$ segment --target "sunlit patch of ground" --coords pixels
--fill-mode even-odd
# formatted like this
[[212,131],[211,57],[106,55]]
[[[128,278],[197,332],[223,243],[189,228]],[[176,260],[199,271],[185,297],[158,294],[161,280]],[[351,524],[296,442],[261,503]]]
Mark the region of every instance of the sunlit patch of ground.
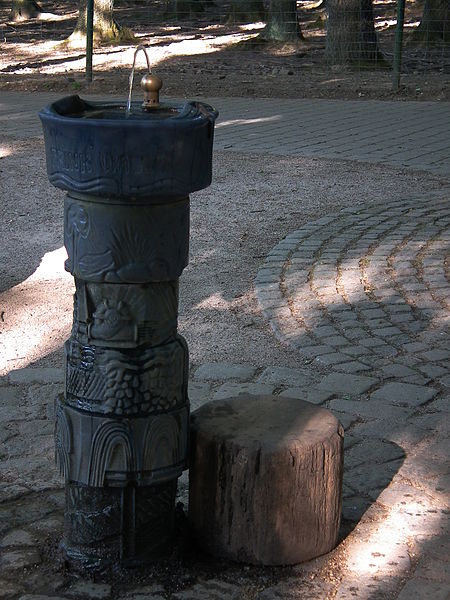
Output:
[[[22,368],[34,361],[54,351],[61,346],[61,340],[68,337],[72,320],[72,306],[73,280],[69,273],[64,271],[65,247],[45,254],[35,272],[23,282],[0,294],[0,300],[2,324],[1,331],[0,375],[4,375],[12,369]],[[58,314],[57,324],[48,314]]]
[[[0,71],[21,75],[29,73],[50,74],[64,74],[70,72],[78,72],[84,70],[86,60],[83,52],[69,47],[62,41],[36,41],[32,45],[27,43],[0,43]],[[191,56],[207,54],[223,50],[237,44],[251,39],[257,35],[263,24],[257,23],[237,28],[237,32],[224,35],[208,35],[209,27],[203,28],[204,33],[200,36],[193,34],[184,34],[176,30],[164,36],[155,36],[151,34],[140,34],[137,39],[140,43],[145,43],[149,50],[152,66],[156,66],[159,62],[178,56]],[[94,50],[93,67],[96,71],[105,71],[120,67],[132,65],[135,46],[126,45],[108,46]]]

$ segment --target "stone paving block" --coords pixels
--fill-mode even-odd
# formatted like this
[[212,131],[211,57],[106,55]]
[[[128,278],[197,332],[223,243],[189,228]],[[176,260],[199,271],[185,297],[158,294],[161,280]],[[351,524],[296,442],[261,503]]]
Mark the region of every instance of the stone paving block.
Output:
[[172,594],[172,598],[176,600],[240,600],[241,596],[241,589],[239,585],[233,584],[223,581],[215,579],[212,579],[195,584],[192,589],[189,589]]
[[448,556],[443,555],[441,560],[434,557],[432,558],[426,558],[420,561],[414,573],[414,578],[430,580],[435,580],[443,583],[447,583],[450,596],[450,564]]
[[0,548],[12,547],[21,546],[34,546],[36,543],[36,538],[29,533],[28,531],[20,529],[14,529],[0,539]]
[[198,408],[207,401],[211,399],[212,393],[212,387],[210,383],[206,382],[199,382],[189,381],[188,391],[188,395],[192,411]]
[[383,338],[389,338],[395,336],[396,336],[402,333],[400,329],[397,327],[391,326],[389,327],[384,327],[378,328],[378,326],[375,330],[377,335]]
[[414,322],[414,318],[411,313],[407,312],[403,312],[405,313],[392,314],[390,317],[390,321],[395,325],[399,325],[398,324],[402,325],[406,323],[411,324],[408,326],[411,326],[413,320]]
[[396,362],[403,364],[407,366],[415,367],[423,362],[418,358],[412,354],[407,354],[409,355],[397,356],[396,358]]
[[33,567],[41,563],[41,558],[39,552],[34,548],[28,548],[26,549],[14,549],[2,551],[0,559],[0,567],[2,571],[7,570],[20,570]]
[[64,593],[69,596],[74,597],[78,600],[80,598],[89,598],[93,600],[100,600],[107,598],[111,595],[111,585],[107,584],[103,584],[80,580],[69,587]]
[[372,351],[365,347],[361,345],[354,345],[352,346],[345,346],[347,347],[341,349],[341,353],[342,352],[351,356],[352,357],[357,358],[361,357],[362,358],[372,354]]
[[430,445],[423,449],[424,456],[429,456],[436,460],[440,462],[445,463],[450,455],[450,437],[446,437],[443,439],[433,439]]
[[363,329],[359,327],[356,327],[352,328],[347,328],[345,331],[345,336],[350,340],[354,340],[359,342],[357,343],[362,343],[362,340],[367,336],[367,332]]
[[388,344],[384,344],[381,346],[377,346],[372,350],[379,356],[383,356],[387,358],[387,357],[396,356],[400,352],[399,351],[395,346],[391,346]]
[[322,390],[327,390],[338,394],[361,395],[379,382],[378,379],[371,377],[356,375],[347,375],[340,373],[331,373],[322,379],[319,383],[317,387]]
[[[448,500],[450,489],[450,483],[448,480],[448,467],[428,456],[424,458],[417,456],[410,459],[408,455],[402,466],[402,477],[418,485],[426,485],[428,494],[439,499],[442,504],[448,509]],[[416,529],[418,534],[420,533],[425,534],[431,530],[425,525],[423,531],[418,531],[419,523],[417,523]],[[410,452],[413,452],[414,448],[410,448]]]
[[311,372],[308,370],[294,369],[282,367],[267,367],[257,378],[257,383],[265,384],[284,385],[294,387],[298,387],[309,386],[314,379]]
[[401,576],[396,577],[391,574],[383,578],[378,575],[370,575],[365,573],[364,577],[354,575],[351,577],[346,577],[343,583],[340,584],[334,597],[333,600],[390,600],[394,598],[393,593],[403,579]]
[[385,317],[384,319],[380,318],[375,318],[377,319],[372,319],[366,320],[364,324],[365,326],[371,328],[369,329],[374,329],[390,327],[390,323]]
[[375,464],[365,464],[348,471],[344,471],[344,481],[356,492],[372,499],[376,500],[382,490],[388,486],[394,477],[399,471],[402,465],[402,460],[398,459],[387,463]]
[[343,496],[342,515],[343,519],[355,523],[359,522],[364,514],[373,504],[372,500],[367,498],[362,495],[355,495],[355,491],[353,490],[345,483]]
[[339,364],[350,361],[350,358],[346,355],[340,352],[332,352],[332,353],[320,355],[315,358],[317,362],[326,366],[331,366]]
[[363,316],[367,319],[383,318],[387,317],[385,313],[382,309],[378,308],[373,308],[375,309],[365,309],[360,311]]
[[[351,428],[358,419],[358,417],[352,414],[348,413],[341,412],[339,413],[334,413],[334,415],[339,421],[343,427],[346,431]],[[348,445],[352,443],[348,437],[344,439],[344,449],[346,449]]]
[[365,347],[369,348],[373,350],[378,347],[387,345],[385,341],[375,337],[368,337],[367,334],[359,340],[359,344]]
[[39,383],[43,384],[54,383],[64,383],[64,370],[60,368],[52,368],[48,367],[46,368],[40,367],[42,368],[24,368],[12,371],[8,375],[9,382],[12,384],[27,384]]
[[132,589],[122,596],[120,596],[119,600],[164,600],[165,597],[164,592],[164,587],[161,585],[155,584],[153,585],[143,586]]
[[67,600],[67,598],[62,596],[56,596],[52,595],[52,596],[40,594],[26,594],[21,596],[20,595],[19,600]]
[[408,581],[401,591],[396,600],[448,600],[450,592],[450,587],[448,583],[443,583],[415,577]]
[[27,416],[24,412],[22,398],[22,392],[19,388],[11,387],[2,387],[0,390],[0,423],[6,423],[13,420],[22,419]]
[[254,600],[317,600],[321,598],[326,598],[333,591],[333,584],[323,581],[313,581],[309,580],[292,578],[288,580],[283,581],[276,585],[265,589],[256,596]]
[[226,382],[221,385],[215,393],[213,399],[215,400],[219,400],[244,394],[257,395],[263,395],[272,394],[275,388],[275,384],[249,383],[242,383]]
[[319,390],[313,387],[312,389],[304,388],[297,388],[289,387],[280,394],[280,396],[294,398],[302,399],[315,404],[321,404],[326,401],[333,397],[334,393],[324,390]]
[[334,347],[348,346],[348,341],[345,337],[338,335],[333,336],[324,338],[321,340],[323,343],[328,345]]
[[358,373],[372,370],[371,367],[358,361],[352,361],[346,363],[334,365],[334,368],[336,371],[348,373]]
[[[289,308],[283,304],[284,305],[269,307],[264,307],[263,312],[266,318],[270,320],[277,320],[288,319],[292,318],[292,314]],[[292,321],[292,324],[295,325],[295,321]]]
[[448,388],[450,388],[450,374],[440,378],[440,383],[444,386]]
[[411,485],[393,481],[378,497],[376,501],[390,508],[401,508],[413,511],[417,507],[421,507],[424,509],[429,509],[435,506],[435,501],[420,488],[416,488]]
[[194,379],[197,380],[216,381],[233,379],[240,381],[245,381],[251,379],[254,375],[256,371],[256,368],[250,365],[240,364],[236,364],[220,362],[221,363],[204,363],[194,372]]
[[391,442],[380,440],[371,439],[364,440],[354,445],[349,449],[347,449],[344,457],[345,469],[348,470],[364,465],[371,466],[405,458],[405,454],[402,448]]
[[314,328],[314,335],[318,337],[319,338],[324,338],[332,336],[339,334],[338,333],[337,329],[331,325],[325,325],[323,326]]
[[263,312],[269,309],[275,309],[280,307],[284,305],[284,301],[281,294],[275,294],[272,292],[269,294],[262,293],[257,291],[256,295],[260,304],[261,308]]
[[386,377],[399,378],[407,377],[416,375],[416,371],[404,365],[400,364],[394,362],[390,364],[383,366],[381,370]]
[[164,595],[164,596],[159,593],[154,593],[146,592],[148,593],[138,594],[128,594],[125,596],[120,596],[118,600],[166,600],[167,596]]
[[409,322],[405,325],[404,323],[400,325],[405,329],[406,329],[408,335],[415,334],[417,334],[421,332],[426,328],[426,324],[424,322],[420,321],[412,321],[414,322]]
[[34,522],[29,525],[30,529],[37,532],[38,534],[49,533],[53,533],[62,531],[63,523],[63,514],[54,513],[54,514],[46,518],[38,520]]
[[377,390],[371,394],[371,400],[373,401],[398,405],[415,406],[419,406],[432,399],[437,394],[437,390],[433,388],[411,384],[396,382],[390,382],[385,384]]
[[323,354],[328,354],[333,352],[333,348],[325,345],[317,345],[315,346],[308,346],[300,348],[302,354],[308,357],[314,358]]
[[387,303],[383,305],[384,309],[394,314],[403,313],[410,313],[412,309],[411,308],[408,304],[393,304]]
[[426,377],[434,379],[442,376],[448,374],[448,369],[436,364],[426,364],[424,365],[420,365],[417,367]]
[[12,598],[18,598],[22,591],[23,593],[23,588],[19,582],[15,581],[10,581],[6,579],[0,579],[0,599],[2,600],[6,599],[10,600]]
[[430,405],[430,409],[434,411],[438,411],[444,413],[442,417],[444,420],[448,418],[447,414],[450,410],[450,396],[443,396],[436,399]]
[[450,353],[448,350],[444,350],[434,349],[427,352],[423,352],[421,356],[426,360],[428,360],[431,362],[436,362],[440,361],[445,362],[450,359]]
[[[397,423],[404,420],[411,415],[411,409],[404,408],[397,406],[366,401],[361,401],[341,399],[333,399],[328,402],[328,408],[333,411],[347,413],[365,418],[382,418],[386,420],[397,421]],[[378,436],[381,434],[377,432]]]
[[427,385],[432,380],[428,377],[426,377],[420,374],[410,376],[401,378],[401,382],[408,383],[423,386]]

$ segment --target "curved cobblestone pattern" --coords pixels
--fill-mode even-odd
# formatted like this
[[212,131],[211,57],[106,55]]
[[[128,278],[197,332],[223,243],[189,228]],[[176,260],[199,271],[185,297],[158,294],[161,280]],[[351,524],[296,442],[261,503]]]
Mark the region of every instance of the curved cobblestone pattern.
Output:
[[449,288],[450,206],[447,195],[436,195],[425,200],[414,199],[365,208],[351,209],[311,222],[289,235],[273,248],[257,276],[255,286],[259,303],[277,337],[313,360],[336,371],[355,373],[377,370],[395,362],[417,368],[425,379],[448,375],[445,363],[450,357],[446,344],[444,329],[450,306]]

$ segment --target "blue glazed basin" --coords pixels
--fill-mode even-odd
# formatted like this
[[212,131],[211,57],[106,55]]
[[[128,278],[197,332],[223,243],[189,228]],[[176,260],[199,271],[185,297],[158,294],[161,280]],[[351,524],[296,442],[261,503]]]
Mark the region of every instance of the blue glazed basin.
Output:
[[214,125],[218,112],[209,105],[195,101],[178,104],[165,103],[149,111],[144,111],[138,103],[133,103],[131,113],[127,116],[124,104],[119,102],[87,102],[76,95],[60,99],[42,110],[39,114],[43,126],[48,176],[51,183],[64,190],[105,197],[117,197],[133,199],[145,199],[151,203],[152,198],[165,197],[180,198],[210,185],[212,174],[212,153]]

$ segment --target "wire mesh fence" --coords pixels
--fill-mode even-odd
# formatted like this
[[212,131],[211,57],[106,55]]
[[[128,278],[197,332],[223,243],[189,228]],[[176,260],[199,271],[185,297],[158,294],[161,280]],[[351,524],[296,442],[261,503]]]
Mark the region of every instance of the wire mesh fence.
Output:
[[[264,57],[261,77],[271,71],[270,57],[294,56],[303,70],[320,69],[324,74],[335,73],[348,69],[365,79],[372,73],[384,73],[385,77],[392,77],[392,66],[397,66],[398,74],[447,78],[450,73],[450,0],[173,0],[110,0],[95,0],[94,30],[98,25],[98,17],[107,18],[113,4],[113,17],[118,26],[115,39],[105,39],[103,44],[112,55],[121,45],[143,43],[151,47],[156,61],[169,55],[207,55],[216,52],[236,53],[235,69],[243,69],[251,52],[253,64],[258,53]],[[37,43],[49,40],[64,42],[77,26],[79,2],[45,1],[39,3],[43,13],[59,17],[54,19],[37,14],[33,19],[11,19],[11,7],[20,0],[4,0],[0,7],[0,42],[3,52],[14,45]],[[0,64],[0,74],[20,72],[24,62],[11,60],[11,64]],[[39,71],[39,51],[34,58],[34,68]],[[128,36],[119,37],[124,30]]]

